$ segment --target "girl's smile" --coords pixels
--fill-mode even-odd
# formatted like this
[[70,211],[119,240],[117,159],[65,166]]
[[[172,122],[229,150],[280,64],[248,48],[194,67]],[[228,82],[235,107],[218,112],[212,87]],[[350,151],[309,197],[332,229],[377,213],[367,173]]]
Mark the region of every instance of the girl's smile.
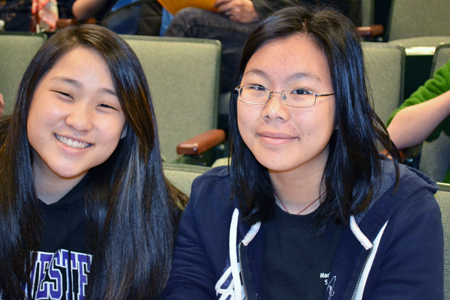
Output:
[[82,149],[92,146],[94,144],[88,143],[74,139],[65,137],[55,134],[55,137],[62,143],[72,148],[77,148]]

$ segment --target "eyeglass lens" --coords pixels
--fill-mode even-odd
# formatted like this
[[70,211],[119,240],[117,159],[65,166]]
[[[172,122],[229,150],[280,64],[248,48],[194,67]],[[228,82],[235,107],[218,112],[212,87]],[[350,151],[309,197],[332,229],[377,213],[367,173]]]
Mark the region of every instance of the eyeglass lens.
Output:
[[[282,93],[282,98],[285,104],[290,106],[299,107],[309,107],[315,105],[315,94],[309,91],[302,89],[292,89],[288,90],[284,90]],[[244,86],[239,89],[240,95],[240,99],[246,103],[255,104],[263,104],[267,103],[270,97],[274,97],[276,92],[272,92],[264,87],[262,86]]]

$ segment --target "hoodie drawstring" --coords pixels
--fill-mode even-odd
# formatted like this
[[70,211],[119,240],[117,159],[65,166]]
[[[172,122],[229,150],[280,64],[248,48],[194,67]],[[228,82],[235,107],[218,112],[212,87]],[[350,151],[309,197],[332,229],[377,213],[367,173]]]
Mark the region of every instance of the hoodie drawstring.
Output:
[[[223,300],[227,299],[232,300],[241,300],[245,298],[245,296],[242,292],[241,268],[238,259],[237,237],[239,218],[239,210],[236,208],[233,213],[229,233],[229,248],[230,266],[223,274],[217,282],[215,286],[217,296],[220,295],[219,300]],[[256,222],[249,230],[242,241],[243,246],[247,246],[252,240],[255,237],[261,226],[261,222]],[[221,287],[228,282],[230,282],[226,288]],[[231,276],[231,280],[229,280],[230,274]]]
[[232,218],[230,229],[229,240],[229,250],[230,260],[232,275],[234,286],[234,293],[235,299],[242,299],[242,286],[240,278],[240,273],[237,256],[237,238],[238,222],[239,212],[236,208],[233,213]]

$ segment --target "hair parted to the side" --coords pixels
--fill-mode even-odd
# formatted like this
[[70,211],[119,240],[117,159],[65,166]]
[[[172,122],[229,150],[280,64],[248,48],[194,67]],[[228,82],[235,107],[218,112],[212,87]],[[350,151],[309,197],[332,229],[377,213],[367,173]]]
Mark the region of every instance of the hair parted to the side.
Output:
[[0,150],[0,241],[0,294],[2,299],[25,299],[24,285],[31,286],[30,275],[35,260],[29,252],[38,248],[42,225],[33,179],[31,148],[28,142],[26,125],[30,106],[36,87],[45,74],[66,54],[77,47],[84,47],[98,53],[106,62],[121,106],[126,119],[126,136],[121,139],[115,151],[107,161],[91,170],[92,178],[86,197],[86,215],[89,229],[95,233],[91,245],[93,256],[87,289],[87,299],[153,299],[161,294],[170,273],[173,247],[181,208],[188,198],[171,185],[164,177],[154,114],[149,90],[144,72],[134,52],[119,36],[102,27],[94,25],[82,25],[61,30],[51,37],[35,56],[25,73],[20,85],[14,111],[8,123],[5,140]]
[[[236,86],[240,84],[247,64],[251,57],[263,45],[299,34],[310,38],[324,54],[327,59],[336,101],[335,110],[335,130],[329,142],[329,155],[323,177],[326,190],[326,197],[318,209],[314,222],[321,230],[329,220],[339,220],[345,224],[349,221],[350,216],[366,209],[371,201],[381,177],[381,159],[377,146],[378,142],[393,158],[398,177],[398,151],[390,140],[386,128],[374,111],[369,100],[365,79],[365,73],[361,43],[355,27],[349,19],[333,9],[322,7],[297,6],[280,10],[259,23],[251,34],[245,46],[235,81]],[[273,188],[267,169],[258,162],[245,144],[239,132],[237,121],[237,96],[235,92],[231,98],[229,110],[230,134],[230,151],[231,161],[230,172],[233,195],[238,197],[244,221],[251,224],[271,218],[275,203]]]

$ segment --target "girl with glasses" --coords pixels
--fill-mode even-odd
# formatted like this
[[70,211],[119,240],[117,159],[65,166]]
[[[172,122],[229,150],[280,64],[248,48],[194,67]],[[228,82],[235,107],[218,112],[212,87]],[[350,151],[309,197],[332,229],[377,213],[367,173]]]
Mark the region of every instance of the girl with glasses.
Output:
[[[281,10],[261,22],[251,34],[245,46],[236,80],[237,89],[230,102],[230,166],[216,168],[200,177],[194,182],[190,201],[182,217],[174,255],[173,268],[166,292],[166,299],[216,299],[413,299],[443,299],[443,233],[439,207],[433,196],[438,186],[423,174],[398,164],[398,152],[392,144],[382,123],[371,107],[365,83],[363,56],[359,37],[352,23],[338,12],[325,8],[296,7]],[[386,148],[393,160],[379,155],[378,145]]]

